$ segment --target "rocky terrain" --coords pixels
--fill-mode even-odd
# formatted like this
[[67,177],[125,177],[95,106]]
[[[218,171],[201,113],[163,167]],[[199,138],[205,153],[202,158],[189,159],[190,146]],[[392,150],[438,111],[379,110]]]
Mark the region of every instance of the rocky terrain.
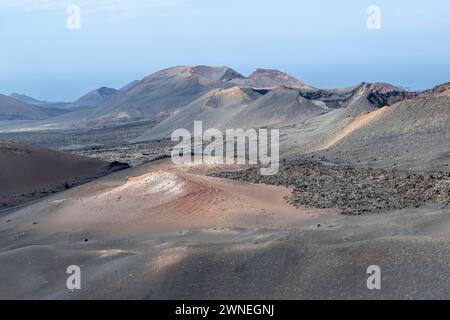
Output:
[[433,174],[416,174],[409,172],[347,166],[341,166],[306,160],[284,161],[280,166],[278,174],[271,176],[261,176],[259,168],[255,167],[242,171],[221,172],[212,174],[213,176],[244,181],[252,183],[261,183],[286,186],[294,188],[292,194],[287,200],[295,206],[307,206],[319,208],[338,208],[342,214],[356,215],[385,212],[408,208],[417,208],[430,203],[440,204],[446,206],[450,204],[450,172],[441,172]]

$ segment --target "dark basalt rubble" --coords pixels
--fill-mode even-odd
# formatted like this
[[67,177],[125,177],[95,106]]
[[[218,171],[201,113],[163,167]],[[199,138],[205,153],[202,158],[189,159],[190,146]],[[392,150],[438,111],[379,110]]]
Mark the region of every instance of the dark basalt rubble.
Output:
[[403,171],[389,171],[382,169],[330,165],[308,160],[298,160],[280,163],[280,168],[278,174],[270,176],[261,176],[259,168],[255,167],[242,171],[212,173],[212,176],[243,181],[253,183],[261,183],[293,187],[294,189],[287,201],[296,206],[309,206],[319,208],[337,208],[342,214],[357,215],[382,212],[406,208],[419,207],[427,203],[436,203],[448,205],[450,201],[450,173],[439,172],[425,175]]

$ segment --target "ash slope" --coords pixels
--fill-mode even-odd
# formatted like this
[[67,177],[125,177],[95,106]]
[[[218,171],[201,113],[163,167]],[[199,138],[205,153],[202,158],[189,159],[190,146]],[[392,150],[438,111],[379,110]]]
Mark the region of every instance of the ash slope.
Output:
[[78,184],[103,176],[112,172],[119,168],[106,162],[98,160],[50,150],[39,147],[0,140],[0,208],[8,207],[17,205],[40,198],[58,191],[64,190]]

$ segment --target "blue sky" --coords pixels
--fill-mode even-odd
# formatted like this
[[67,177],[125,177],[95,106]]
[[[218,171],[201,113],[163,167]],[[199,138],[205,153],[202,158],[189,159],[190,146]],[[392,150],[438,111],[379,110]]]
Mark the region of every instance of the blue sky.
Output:
[[[134,79],[139,79],[162,68],[177,65],[227,65],[246,75],[258,67],[275,68],[289,73],[315,86],[326,88],[352,85],[364,81],[383,81],[414,89],[424,89],[450,80],[450,1],[432,0],[317,0],[313,1],[283,0],[273,1],[201,0],[0,0],[0,93],[8,94],[14,91],[49,100],[72,100],[92,89],[102,86],[119,87]],[[78,4],[81,9],[81,30],[69,30],[66,26],[67,15],[66,9],[69,4]],[[376,4],[381,8],[382,30],[369,30],[366,25],[368,5]]]

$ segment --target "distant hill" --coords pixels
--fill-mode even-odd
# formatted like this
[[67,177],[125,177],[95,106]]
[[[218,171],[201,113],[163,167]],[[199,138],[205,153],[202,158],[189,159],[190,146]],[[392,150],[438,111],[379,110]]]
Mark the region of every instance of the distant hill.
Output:
[[140,82],[138,81],[140,80],[134,80],[128,83],[124,86],[119,89],[119,91],[124,92],[126,92],[131,89]]
[[258,88],[271,88],[280,86],[284,86],[293,88],[306,89],[315,89],[315,88],[299,80],[294,77],[280,71],[271,69],[262,69],[260,68],[253,72],[246,78],[237,78],[230,80],[232,82],[241,86],[248,86]]
[[[238,87],[221,92],[222,100],[217,109],[207,108],[204,101],[208,101],[217,94],[214,90],[209,92],[199,99],[189,104],[179,112],[175,113],[134,141],[140,141],[170,136],[171,132],[178,128],[192,129],[193,120],[202,120],[205,128],[254,128],[265,127],[282,128],[292,126],[301,128],[305,122],[321,115],[318,119],[317,130],[313,130],[309,133],[312,137],[317,134],[313,141],[318,144],[346,124],[352,117],[365,112],[369,112],[405,99],[415,97],[416,93],[410,93],[388,84],[378,83],[364,83],[351,88],[331,90],[305,89],[283,86],[279,86],[273,89],[264,90],[247,87]],[[227,106],[226,101],[234,101],[233,97],[245,95],[247,99],[243,99],[234,106]],[[304,143],[309,139],[305,139]]]
[[[280,149],[282,157],[294,158],[304,154],[347,163],[376,166],[388,165],[394,168],[433,169],[445,170],[450,164],[450,125],[450,83],[445,83],[423,92],[412,92],[387,83],[361,83],[352,87],[332,89],[317,89],[281,71],[266,69],[258,69],[247,77],[228,67],[190,66],[177,66],[156,72],[139,81],[131,82],[119,90],[103,88],[92,91],[71,104],[68,110],[76,111],[59,116],[57,111],[37,105],[45,102],[22,95],[14,94],[15,99],[0,95],[0,120],[38,120],[26,125],[29,129],[67,129],[103,127],[151,120],[152,126],[142,135],[131,139],[135,142],[169,137],[173,131],[179,128],[191,129],[195,120],[203,121],[204,128],[279,128],[282,137]],[[3,131],[16,130],[15,123],[2,125]]]

